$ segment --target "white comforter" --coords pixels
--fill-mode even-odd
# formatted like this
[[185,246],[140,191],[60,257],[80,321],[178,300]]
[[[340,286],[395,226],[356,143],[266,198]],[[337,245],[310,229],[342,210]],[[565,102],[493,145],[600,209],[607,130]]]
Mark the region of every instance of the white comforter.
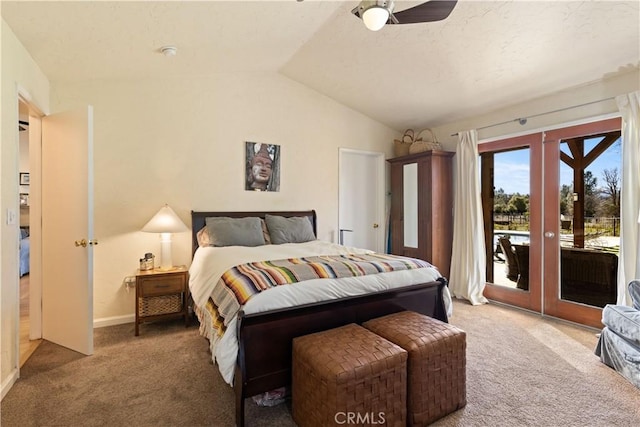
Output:
[[[243,311],[248,314],[339,298],[349,296],[353,296],[421,283],[434,281],[442,275],[433,267],[338,279],[315,279],[291,285],[275,287],[252,297],[243,307]],[[353,253],[360,254],[372,252],[367,250],[343,246],[327,242],[317,240],[311,242],[296,244],[268,245],[253,247],[202,247],[197,249],[190,270],[190,291],[196,306],[202,311],[214,287],[225,271],[239,264],[257,261],[304,257],[318,255],[339,255]],[[225,381],[232,385],[238,351],[237,330],[237,316],[225,320],[227,330],[219,341],[209,336],[212,354]],[[451,316],[451,299],[447,286],[444,292],[445,307]],[[204,325],[201,330],[206,336],[210,330]]]

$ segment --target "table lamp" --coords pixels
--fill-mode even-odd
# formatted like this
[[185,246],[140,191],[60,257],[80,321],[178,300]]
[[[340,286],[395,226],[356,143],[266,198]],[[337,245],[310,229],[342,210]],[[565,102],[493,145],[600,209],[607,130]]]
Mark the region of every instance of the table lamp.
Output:
[[151,219],[142,229],[143,232],[160,233],[161,241],[161,262],[160,269],[165,270],[170,270],[173,266],[172,262],[171,243],[171,234],[174,233],[188,231],[188,228],[171,208],[165,204]]

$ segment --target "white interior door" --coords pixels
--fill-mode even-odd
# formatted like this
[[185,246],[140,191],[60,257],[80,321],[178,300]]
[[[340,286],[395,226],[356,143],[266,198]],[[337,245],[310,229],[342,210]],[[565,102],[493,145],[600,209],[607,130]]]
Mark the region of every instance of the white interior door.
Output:
[[91,106],[83,110],[56,114],[42,118],[42,289],[43,338],[86,355],[93,355],[93,115],[93,110]]
[[368,249],[378,252],[385,252],[385,206],[384,153],[358,151],[346,149],[340,149],[339,165],[339,225],[338,242],[345,245]]

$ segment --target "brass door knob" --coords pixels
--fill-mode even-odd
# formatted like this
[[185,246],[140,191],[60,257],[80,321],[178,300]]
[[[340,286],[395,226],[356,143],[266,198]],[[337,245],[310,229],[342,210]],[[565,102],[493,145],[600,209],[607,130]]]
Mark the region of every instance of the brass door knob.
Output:
[[79,246],[86,247],[88,242],[87,241],[86,239],[80,239],[82,240],[77,240],[74,242],[76,247],[81,247]]
[[373,226],[373,228],[379,228],[379,224],[378,223],[374,223]]

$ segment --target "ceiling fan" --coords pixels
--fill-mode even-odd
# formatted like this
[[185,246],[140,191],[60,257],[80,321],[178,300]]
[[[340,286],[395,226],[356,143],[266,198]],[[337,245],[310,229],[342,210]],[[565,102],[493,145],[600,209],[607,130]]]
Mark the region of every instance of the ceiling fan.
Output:
[[440,21],[448,17],[458,1],[456,0],[436,0],[428,1],[410,8],[394,13],[394,0],[362,0],[358,6],[351,11],[354,15],[363,20],[366,27],[373,31],[378,31],[386,24],[404,24],[428,22]]

